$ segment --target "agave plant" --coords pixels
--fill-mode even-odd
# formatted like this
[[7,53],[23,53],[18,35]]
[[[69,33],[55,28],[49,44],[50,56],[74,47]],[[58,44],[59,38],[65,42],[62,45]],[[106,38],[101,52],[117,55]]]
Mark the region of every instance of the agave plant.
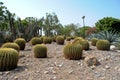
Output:
[[117,41],[117,40],[120,36],[117,32],[113,31],[103,31],[101,32],[100,32],[96,34],[95,33],[90,35],[90,36],[87,38],[91,40],[93,38],[101,39],[108,40],[111,44]]
[[113,46],[114,44],[117,48],[118,49],[120,50],[120,37],[119,37],[116,42],[113,43]]

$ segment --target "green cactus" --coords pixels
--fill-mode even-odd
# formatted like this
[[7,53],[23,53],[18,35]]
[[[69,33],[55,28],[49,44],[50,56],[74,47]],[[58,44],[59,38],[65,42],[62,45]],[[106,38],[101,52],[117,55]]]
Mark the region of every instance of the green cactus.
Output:
[[71,39],[71,37],[66,37],[66,41],[70,41]]
[[82,47],[83,50],[89,50],[89,42],[86,40],[82,40],[80,43]]
[[79,44],[72,44],[68,43],[70,44],[65,45],[63,52],[66,59],[73,60],[79,59],[82,58],[82,52],[83,54],[82,46]]
[[44,37],[43,39],[43,43],[47,44],[51,44],[52,42],[52,41],[51,37]]
[[72,43],[79,43],[83,41],[84,39],[81,37],[77,37],[77,39],[76,37]]
[[96,46],[96,44],[98,40],[97,38],[92,38],[91,43],[91,45]]
[[20,50],[24,50],[26,45],[26,42],[24,38],[17,38],[14,42],[19,45],[20,49]]
[[52,39],[53,42],[56,42],[56,36],[53,36]]
[[19,53],[20,48],[18,44],[14,43],[9,43],[11,42],[7,43],[4,43],[2,46],[2,48],[12,48],[18,51]]
[[107,40],[98,40],[96,44],[97,49],[100,50],[110,50],[110,42]]
[[31,42],[32,45],[41,44],[43,42],[42,39],[42,38],[37,37],[33,37],[30,42]]
[[64,37],[62,36],[57,36],[56,41],[57,44],[59,44],[63,45],[64,43]]
[[4,71],[14,69],[16,68],[18,63],[19,55],[17,51],[11,48],[0,48],[0,71]]
[[44,45],[38,44],[33,47],[34,55],[35,58],[46,58],[47,56],[47,47]]

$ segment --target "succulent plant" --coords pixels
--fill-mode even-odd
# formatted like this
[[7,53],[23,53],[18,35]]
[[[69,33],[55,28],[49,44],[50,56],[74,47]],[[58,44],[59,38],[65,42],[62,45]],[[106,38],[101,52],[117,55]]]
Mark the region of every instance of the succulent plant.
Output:
[[17,67],[19,56],[18,52],[14,49],[10,48],[0,48],[0,71],[4,71],[14,69]]
[[18,51],[19,53],[20,48],[18,44],[14,43],[10,42],[12,43],[8,42],[10,43],[4,43],[2,46],[2,48],[12,48]]
[[63,45],[64,43],[64,37],[62,36],[57,36],[56,41],[57,44]]
[[91,45],[96,46],[96,44],[98,40],[97,38],[92,38],[91,43]]
[[52,39],[53,42],[56,42],[56,37],[58,36],[53,36]]
[[110,42],[107,40],[98,40],[96,44],[97,49],[100,50],[110,50]]
[[51,37],[44,37],[43,39],[43,43],[47,44],[51,44],[52,42],[52,41]]
[[71,39],[71,37],[66,37],[66,41],[70,41]]
[[89,50],[89,42],[86,40],[82,40],[80,43],[82,47],[83,50]]
[[76,37],[72,43],[76,43],[77,44],[83,41],[84,39],[81,37],[77,37],[77,39]]
[[70,44],[70,43],[66,45],[65,44],[63,52],[66,59],[73,60],[79,59],[83,57],[82,56],[83,51],[82,53],[83,50],[81,45],[79,44]]
[[33,37],[30,41],[32,45],[41,44],[43,42],[42,39],[43,38],[37,37]]
[[17,38],[14,42],[19,45],[20,49],[20,50],[24,50],[26,45],[26,42],[24,38]]
[[47,56],[47,47],[46,46],[41,44],[38,44],[33,47],[34,55],[35,58],[46,58]]

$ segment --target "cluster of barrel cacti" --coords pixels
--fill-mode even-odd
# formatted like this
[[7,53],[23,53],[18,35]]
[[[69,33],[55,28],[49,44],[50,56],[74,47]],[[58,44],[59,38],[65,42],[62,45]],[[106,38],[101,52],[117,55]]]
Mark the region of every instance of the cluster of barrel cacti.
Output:
[[24,38],[17,38],[14,42],[19,45],[20,49],[20,50],[24,50],[26,45],[26,42]]
[[57,36],[56,41],[57,44],[63,45],[64,43],[64,37],[62,36]]

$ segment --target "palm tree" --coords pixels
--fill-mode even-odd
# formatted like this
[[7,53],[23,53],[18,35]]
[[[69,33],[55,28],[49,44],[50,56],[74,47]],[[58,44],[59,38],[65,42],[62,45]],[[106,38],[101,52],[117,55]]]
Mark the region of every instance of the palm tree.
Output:
[[83,21],[84,33],[84,39],[85,37],[85,20],[84,22],[85,16],[82,16]]

